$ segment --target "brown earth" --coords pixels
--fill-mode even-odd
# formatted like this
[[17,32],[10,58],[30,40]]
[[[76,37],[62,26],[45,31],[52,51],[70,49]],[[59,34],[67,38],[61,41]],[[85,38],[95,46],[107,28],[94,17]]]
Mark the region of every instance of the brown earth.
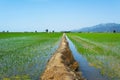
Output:
[[57,50],[48,62],[45,70],[40,78],[40,80],[85,80],[83,77],[82,79],[81,72],[79,72],[77,71],[78,67],[79,67],[77,62],[75,61],[73,56],[69,48],[69,46],[65,36],[65,34],[64,34],[61,41],[59,48]]

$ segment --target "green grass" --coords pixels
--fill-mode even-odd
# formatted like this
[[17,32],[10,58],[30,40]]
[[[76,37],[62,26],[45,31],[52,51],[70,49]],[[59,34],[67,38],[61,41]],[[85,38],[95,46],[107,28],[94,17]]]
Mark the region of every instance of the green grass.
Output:
[[120,33],[70,33],[66,35],[72,40],[76,47],[79,52],[85,57],[86,57],[90,65],[100,69],[101,70],[101,74],[109,76],[110,78],[114,80],[115,78],[119,78],[120,80]]
[[56,49],[59,43],[60,39],[62,35],[61,33],[0,33],[0,80],[38,80],[40,76],[43,71],[48,60],[52,55]]

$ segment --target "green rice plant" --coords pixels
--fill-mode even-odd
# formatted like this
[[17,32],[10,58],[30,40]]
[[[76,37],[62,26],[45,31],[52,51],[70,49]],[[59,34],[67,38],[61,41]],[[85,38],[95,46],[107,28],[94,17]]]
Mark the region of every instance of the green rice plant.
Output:
[[16,80],[38,80],[40,76],[45,68],[47,62],[54,52],[58,46],[59,44],[60,39],[62,35],[61,33],[5,33],[5,35],[3,36],[4,33],[0,33],[0,79],[3,80],[11,80],[15,79]]
[[117,78],[120,79],[120,53],[119,55],[120,49],[120,33],[114,33],[116,34],[112,33],[70,33],[66,35],[68,35],[68,36],[72,41],[75,45],[77,49],[88,61],[91,67],[92,66],[93,66],[100,69],[101,70],[101,74],[109,76],[112,80],[117,79]]

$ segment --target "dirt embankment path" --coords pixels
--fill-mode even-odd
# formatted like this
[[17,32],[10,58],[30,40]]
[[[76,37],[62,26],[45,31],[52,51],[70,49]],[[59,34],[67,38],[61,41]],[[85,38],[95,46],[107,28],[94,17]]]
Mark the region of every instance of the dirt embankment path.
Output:
[[65,36],[65,34],[64,34],[61,41],[59,48],[57,50],[48,62],[46,68],[44,72],[40,78],[40,80],[84,80],[81,75],[81,73],[77,71],[78,67],[78,63],[75,61],[73,56],[69,48],[69,46]]

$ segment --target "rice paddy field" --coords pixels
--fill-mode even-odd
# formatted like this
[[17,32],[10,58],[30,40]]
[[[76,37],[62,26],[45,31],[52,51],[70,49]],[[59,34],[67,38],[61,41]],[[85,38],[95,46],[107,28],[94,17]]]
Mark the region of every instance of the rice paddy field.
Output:
[[0,80],[39,80],[39,78],[43,71],[47,62],[52,55],[54,53],[58,46],[60,41],[60,39],[62,35],[61,33],[0,33]]
[[89,65],[94,67],[98,69],[100,69],[100,73],[103,75],[109,76],[108,77],[112,80],[119,80],[120,78],[120,33],[67,33],[67,35],[70,39],[75,45],[80,54],[81,54],[86,58],[89,63]]

